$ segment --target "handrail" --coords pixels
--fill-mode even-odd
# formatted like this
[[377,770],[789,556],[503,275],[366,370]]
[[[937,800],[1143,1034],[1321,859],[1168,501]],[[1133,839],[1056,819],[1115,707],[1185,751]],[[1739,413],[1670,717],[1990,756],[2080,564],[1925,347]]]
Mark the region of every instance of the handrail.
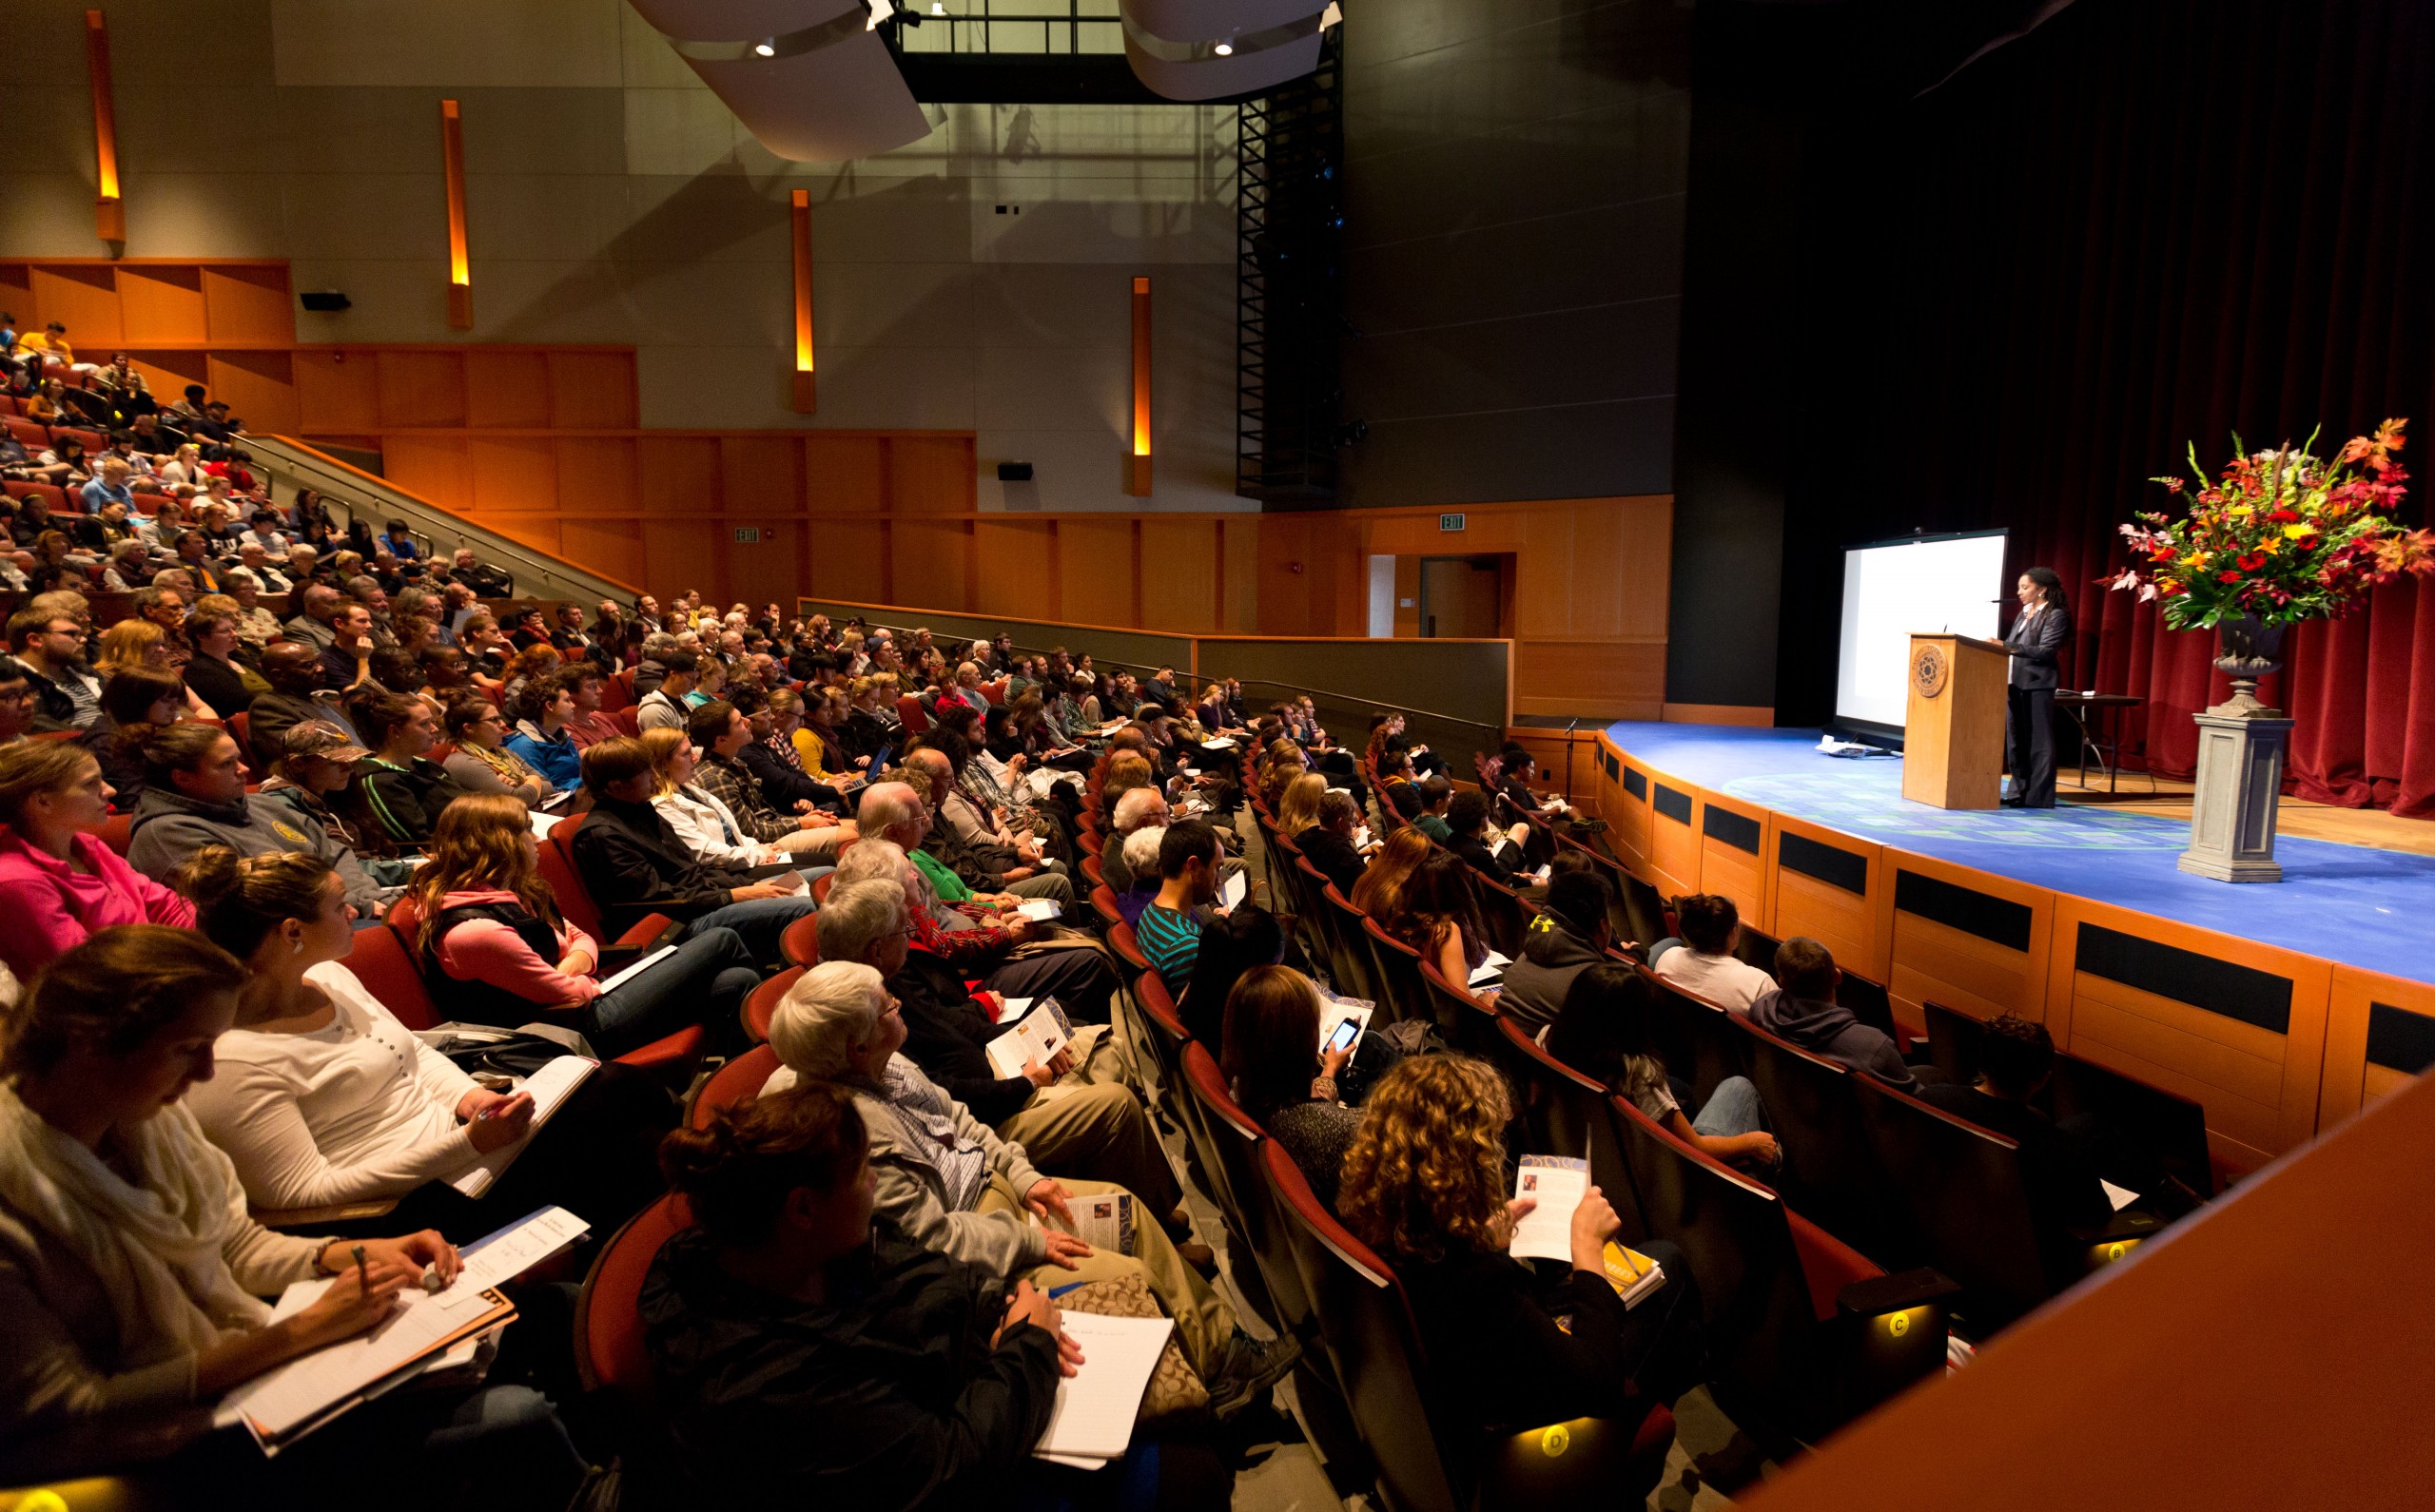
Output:
[[[360,512],[345,494],[379,495],[382,508],[419,526],[419,532],[436,541],[453,537],[453,547],[472,548],[482,560],[508,568],[524,597],[637,599],[641,591],[633,585],[541,553],[507,536],[291,436],[251,435],[245,438],[250,452],[275,477],[283,473],[292,486],[301,478],[304,486],[340,493],[326,501],[354,520]],[[555,591],[536,591],[546,586]]]

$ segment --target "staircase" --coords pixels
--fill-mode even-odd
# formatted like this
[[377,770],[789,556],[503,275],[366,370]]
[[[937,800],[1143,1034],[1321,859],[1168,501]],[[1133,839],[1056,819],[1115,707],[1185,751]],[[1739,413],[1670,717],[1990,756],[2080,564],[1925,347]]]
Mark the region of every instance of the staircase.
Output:
[[602,599],[611,597],[631,605],[640,590],[556,558],[436,505],[292,437],[248,434],[241,439],[258,468],[270,475],[275,497],[284,504],[302,488],[319,491],[342,527],[360,515],[377,534],[387,519],[404,520],[418,542],[442,556],[461,548],[512,574],[517,597],[577,601],[589,611]]

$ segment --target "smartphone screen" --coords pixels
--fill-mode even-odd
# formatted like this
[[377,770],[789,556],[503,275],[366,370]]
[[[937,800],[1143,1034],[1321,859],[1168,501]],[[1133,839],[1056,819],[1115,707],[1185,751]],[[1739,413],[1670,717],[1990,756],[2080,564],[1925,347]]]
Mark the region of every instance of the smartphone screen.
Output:
[[1323,1049],[1329,1052],[1351,1049],[1356,1042],[1360,1032],[1359,1023],[1354,1019],[1345,1019],[1339,1023]]

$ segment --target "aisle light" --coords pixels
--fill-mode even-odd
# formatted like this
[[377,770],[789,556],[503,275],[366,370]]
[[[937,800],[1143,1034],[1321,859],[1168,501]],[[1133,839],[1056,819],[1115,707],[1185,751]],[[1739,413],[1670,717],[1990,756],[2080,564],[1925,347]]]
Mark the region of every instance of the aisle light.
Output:
[[86,35],[96,142],[97,165],[96,233],[105,242],[123,242],[126,238],[125,218],[118,170],[107,36],[103,11],[89,9],[86,13]]
[[808,190],[800,189],[790,191],[790,226],[795,353],[790,406],[796,414],[816,414],[816,389],[814,363],[810,221]]
[[448,325],[453,329],[472,329],[473,321],[471,300],[461,125],[458,100],[447,99],[441,102],[443,165],[449,243]]
[[1135,277],[1132,281],[1132,442],[1127,470],[1125,493],[1130,496],[1146,497],[1152,494],[1151,390],[1151,282],[1147,277]]

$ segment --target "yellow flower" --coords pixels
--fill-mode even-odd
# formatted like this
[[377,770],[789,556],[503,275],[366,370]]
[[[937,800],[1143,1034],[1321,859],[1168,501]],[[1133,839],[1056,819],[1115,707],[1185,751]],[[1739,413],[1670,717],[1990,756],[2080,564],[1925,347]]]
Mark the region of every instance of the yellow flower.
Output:
[[2303,522],[2283,526],[2283,534],[2287,539],[2296,540],[2312,533],[2315,528]]
[[2182,559],[2182,566],[2196,571],[2205,571],[2211,561],[2211,553],[2202,551],[2192,552]]
[[2226,513],[2234,517],[2245,518],[2251,516],[2255,513],[2254,506],[2247,504],[2230,506]]

